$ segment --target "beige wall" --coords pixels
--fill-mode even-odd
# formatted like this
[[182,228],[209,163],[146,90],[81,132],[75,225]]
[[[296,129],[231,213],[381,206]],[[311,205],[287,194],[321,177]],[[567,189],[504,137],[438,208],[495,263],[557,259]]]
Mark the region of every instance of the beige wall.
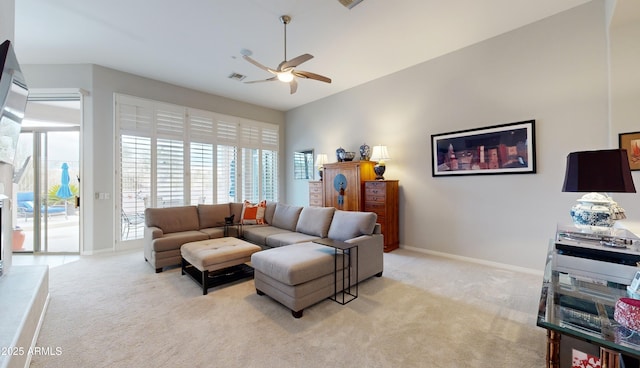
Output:
[[[640,39],[640,14],[636,14],[634,18],[628,14],[619,14],[615,13],[613,25],[610,30],[611,70],[611,147],[618,147],[619,133],[640,132],[640,47],[637,46]],[[636,234],[640,234],[640,198],[638,194],[628,194],[622,196],[617,194],[613,197],[625,208],[628,218],[624,223],[628,228],[633,230]],[[633,176],[636,190],[640,192],[640,171],[634,171]],[[617,21],[619,16],[626,21],[621,23]]]
[[[400,180],[400,239],[402,246],[537,270],[543,269],[545,252],[559,222],[571,223],[568,213],[578,194],[561,192],[566,156],[570,151],[609,148],[608,105],[608,52],[604,2],[596,1],[472,46],[287,112],[287,136],[296,138],[287,140],[287,158],[297,149],[313,148],[318,152],[325,152],[335,161],[334,150],[340,146],[355,152],[362,143],[387,145],[393,160],[388,162],[385,177]],[[531,175],[466,176],[432,178],[430,135],[524,120],[536,119],[537,174]],[[306,184],[287,175],[287,202],[308,204]],[[616,198],[623,205],[637,198],[619,194]],[[291,160],[287,160],[287,170],[291,172]],[[640,217],[640,211],[631,214]]]

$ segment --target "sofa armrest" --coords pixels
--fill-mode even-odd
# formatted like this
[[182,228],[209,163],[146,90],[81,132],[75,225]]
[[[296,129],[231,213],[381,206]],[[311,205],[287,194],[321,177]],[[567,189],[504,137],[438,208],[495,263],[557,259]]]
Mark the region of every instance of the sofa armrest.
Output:
[[158,227],[150,226],[152,227],[146,227],[145,225],[144,232],[144,238],[149,240],[150,241],[154,239],[160,238],[164,236],[163,230]]
[[383,272],[383,264],[384,246],[383,235],[374,233],[373,235],[363,235],[347,240],[345,242],[359,245],[358,246],[358,278],[360,282],[372,276],[380,274]]

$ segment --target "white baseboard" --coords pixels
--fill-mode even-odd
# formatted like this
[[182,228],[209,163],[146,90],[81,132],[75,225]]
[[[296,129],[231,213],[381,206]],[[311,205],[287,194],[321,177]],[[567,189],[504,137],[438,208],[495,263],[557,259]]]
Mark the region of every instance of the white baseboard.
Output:
[[463,261],[479,264],[496,268],[504,269],[516,272],[541,276],[543,275],[544,271],[542,270],[533,269],[506,264],[502,263],[479,259],[441,252],[410,246],[402,246],[401,248],[414,251],[421,253],[432,255]]

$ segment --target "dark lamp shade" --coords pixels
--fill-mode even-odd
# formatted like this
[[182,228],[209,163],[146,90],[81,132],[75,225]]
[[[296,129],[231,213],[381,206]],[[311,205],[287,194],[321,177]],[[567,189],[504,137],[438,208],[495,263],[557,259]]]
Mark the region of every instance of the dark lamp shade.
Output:
[[633,181],[628,160],[627,151],[624,149],[572,152],[567,157],[566,172],[562,192],[614,192],[635,193],[636,191]]

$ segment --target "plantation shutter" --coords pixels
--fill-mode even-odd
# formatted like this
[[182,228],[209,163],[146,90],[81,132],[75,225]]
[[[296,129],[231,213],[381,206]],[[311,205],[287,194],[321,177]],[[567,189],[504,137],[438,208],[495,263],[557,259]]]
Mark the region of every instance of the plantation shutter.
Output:
[[266,126],[262,128],[261,142],[262,148],[262,164],[263,166],[261,171],[262,175],[262,198],[271,201],[278,201],[278,153],[279,147],[277,126],[273,127],[268,127]]
[[217,168],[216,172],[217,176],[216,180],[217,184],[217,203],[234,202],[239,200],[236,192],[237,186],[237,155],[238,133],[238,123],[230,122],[226,119],[221,119],[216,122],[217,150],[216,164]]
[[[261,199],[277,200],[278,126],[239,118],[115,93],[115,106],[114,113],[119,141],[117,152],[119,164],[118,179],[118,192],[122,223],[126,223],[126,217],[135,223],[129,227],[121,226],[121,240],[139,239],[143,237],[141,224],[144,219],[144,209],[148,207],[167,207],[188,204],[235,202],[245,198],[255,202]],[[129,228],[134,230],[128,234]]]
[[119,156],[120,212],[120,232],[122,240],[142,238],[144,229],[140,226],[131,226],[130,223],[139,223],[151,194],[152,185],[151,181],[152,175],[152,150],[151,141],[153,114],[151,108],[142,104],[135,105],[125,99],[116,102],[116,116],[119,123],[120,136],[119,143]]
[[190,202],[191,205],[204,204],[211,204],[215,203],[214,167],[214,145],[216,134],[214,114],[205,111],[197,110],[189,110],[188,120],[190,131],[190,178],[191,188],[190,193],[191,197]]
[[161,207],[172,207],[185,205],[185,133],[185,109],[169,105],[157,104],[155,113],[157,141],[156,170],[156,182],[157,194],[156,206]]

